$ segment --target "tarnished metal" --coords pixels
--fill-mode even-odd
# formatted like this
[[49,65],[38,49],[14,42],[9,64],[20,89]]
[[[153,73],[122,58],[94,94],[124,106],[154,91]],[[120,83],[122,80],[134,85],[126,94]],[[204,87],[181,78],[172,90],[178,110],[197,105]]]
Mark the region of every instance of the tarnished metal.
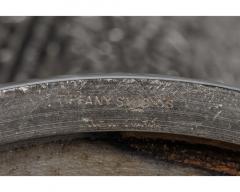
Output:
[[[240,156],[239,152],[240,136],[240,89],[219,84],[168,77],[139,75],[92,75],[90,76],[70,76],[19,84],[5,85],[0,88],[0,144],[3,151],[0,155],[0,175],[20,174],[29,175],[145,175],[196,175],[222,174],[239,175]],[[75,136],[83,138],[95,138],[96,133],[114,134],[103,138],[107,140],[107,145],[98,139],[93,141],[85,140],[68,145],[69,154],[55,143],[45,145],[31,145],[37,141],[47,138],[48,143],[60,136],[65,139]],[[7,146],[16,145],[22,142],[29,147],[14,152]],[[144,155],[144,159],[134,153],[129,153],[129,150],[137,151]],[[189,144],[167,143],[172,140],[177,141],[184,141]],[[124,147],[128,152],[116,150],[113,146]],[[26,158],[30,158],[34,164],[26,164]],[[207,148],[201,147],[195,144],[206,144]],[[169,161],[180,165],[172,164],[169,170]],[[218,150],[208,145],[218,146]],[[136,168],[142,165],[142,170]],[[113,171],[119,167],[119,172]],[[51,163],[54,158],[56,164]],[[149,155],[151,161],[147,160]]]
[[240,133],[239,129],[240,121],[240,93],[238,89],[231,88],[226,86],[208,83],[154,76],[111,76],[70,77],[50,80],[40,81],[3,87],[0,90],[0,128],[1,132],[0,139],[1,144],[11,143],[16,141],[48,136],[67,134],[72,134],[82,132],[111,131],[133,131],[166,133],[180,135],[190,136],[240,145]]
[[210,139],[235,144],[240,144],[240,134],[239,130],[240,120],[240,93],[238,89],[232,89],[226,86],[200,82],[150,76],[113,76],[72,77],[34,82],[3,87],[0,90],[0,103],[1,107],[0,116],[0,127],[1,131],[0,140],[1,144],[9,143],[17,141],[53,135],[70,134],[82,132],[109,131],[138,131],[168,133]]

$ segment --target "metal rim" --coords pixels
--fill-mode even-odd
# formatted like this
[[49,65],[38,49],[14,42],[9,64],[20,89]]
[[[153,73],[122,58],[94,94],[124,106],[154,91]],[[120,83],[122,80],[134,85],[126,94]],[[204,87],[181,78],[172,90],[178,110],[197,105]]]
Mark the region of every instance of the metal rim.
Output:
[[[49,136],[86,132],[125,131],[152,132],[173,134],[213,140],[219,142],[224,142],[239,145],[240,141],[239,123],[240,115],[239,107],[240,105],[240,92],[238,88],[212,83],[171,77],[152,75],[113,75],[99,75],[60,77],[55,79],[29,82],[30,83],[14,84],[9,86],[5,86],[0,89],[0,103],[1,107],[0,116],[0,125],[1,135],[0,144],[11,143],[20,140],[25,140]],[[120,107],[116,105],[117,100],[112,103],[104,105],[97,99],[99,105],[79,103],[79,94],[85,98],[92,97],[103,97],[106,95],[113,98],[124,97],[127,101]],[[149,107],[142,106],[142,100],[149,100],[149,104],[144,101]],[[166,98],[171,98],[170,105],[164,103]],[[161,94],[160,103],[153,102]]]

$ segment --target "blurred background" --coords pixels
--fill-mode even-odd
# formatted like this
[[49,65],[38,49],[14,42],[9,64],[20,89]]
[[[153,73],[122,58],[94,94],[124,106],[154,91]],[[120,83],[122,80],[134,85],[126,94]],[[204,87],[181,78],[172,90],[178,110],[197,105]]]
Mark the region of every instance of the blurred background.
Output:
[[114,73],[118,72],[139,73],[148,73],[179,76],[184,77],[222,82],[239,87],[240,79],[240,17],[0,17],[0,83],[24,81],[28,79],[45,78],[61,75],[68,75],[92,73]]

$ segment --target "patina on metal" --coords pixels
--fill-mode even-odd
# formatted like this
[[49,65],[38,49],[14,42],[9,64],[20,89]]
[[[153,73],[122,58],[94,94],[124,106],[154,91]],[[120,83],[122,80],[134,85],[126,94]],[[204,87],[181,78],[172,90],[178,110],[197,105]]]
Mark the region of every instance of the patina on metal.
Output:
[[[83,133],[120,133],[121,142],[127,139],[132,138],[140,140],[148,138],[155,139],[163,138],[185,141],[189,143],[208,144],[233,150],[239,151],[240,139],[240,89],[223,85],[169,77],[128,75],[109,75],[105,76],[95,75],[87,76],[63,77],[54,79],[11,85],[7,85],[0,88],[0,144],[3,146],[18,142],[65,135],[75,135]],[[218,159],[218,163],[213,159],[206,157],[208,164],[204,164],[198,160],[187,161],[183,159],[181,153],[173,158],[165,152],[166,160],[175,160],[199,166],[215,171],[221,170],[224,173],[235,175],[239,174],[239,164],[233,159],[228,159],[230,165],[224,161]],[[159,150],[153,150],[149,148],[149,141],[137,142],[134,139],[134,143],[128,145],[133,149],[139,149],[142,151],[161,151],[159,146],[154,148]],[[147,174],[146,168],[144,172],[131,172],[134,174]],[[149,171],[154,175],[158,173]],[[84,144],[90,148],[88,143]],[[126,174],[124,171],[119,174]]]
[[240,145],[240,132],[239,128],[240,122],[240,93],[238,89],[234,89],[224,86],[205,83],[150,76],[91,76],[89,77],[73,77],[41,81],[4,87],[0,88],[0,103],[1,107],[0,116],[0,127],[1,131],[0,140],[1,144],[11,143],[16,141],[48,136],[54,135],[71,134],[82,132],[113,131],[134,131],[167,133],[181,135],[191,136],[225,142]]

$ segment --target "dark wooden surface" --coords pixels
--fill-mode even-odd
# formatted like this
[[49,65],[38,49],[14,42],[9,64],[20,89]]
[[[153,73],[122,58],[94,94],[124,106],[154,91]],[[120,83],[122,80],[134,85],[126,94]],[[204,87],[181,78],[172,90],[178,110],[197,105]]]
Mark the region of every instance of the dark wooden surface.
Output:
[[140,154],[135,151],[124,150],[109,143],[103,141],[85,140],[79,140],[74,142],[59,142],[35,145],[13,150],[1,152],[0,157],[0,175],[190,175],[217,175],[217,173],[210,170],[206,170],[196,167],[183,165],[181,164],[158,159],[141,154]]
[[113,132],[102,133],[85,133],[42,138],[23,141],[1,146],[0,151],[0,175],[184,175],[188,176],[195,175],[240,175],[240,152],[202,144],[196,144],[176,140],[175,137],[170,138],[165,135],[155,133],[123,132]]

